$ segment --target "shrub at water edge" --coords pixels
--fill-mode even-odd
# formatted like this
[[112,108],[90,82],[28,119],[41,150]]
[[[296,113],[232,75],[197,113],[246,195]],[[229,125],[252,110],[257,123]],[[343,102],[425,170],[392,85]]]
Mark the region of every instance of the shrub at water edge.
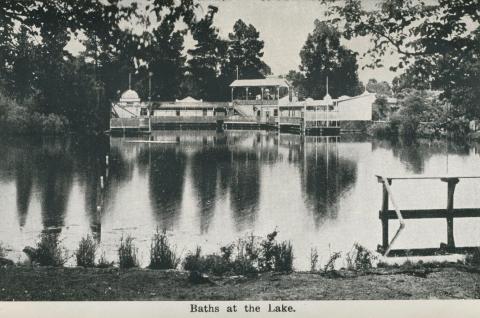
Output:
[[87,234],[87,237],[80,240],[79,246],[75,253],[77,264],[78,266],[89,267],[95,267],[95,256],[97,248],[97,245],[91,236]]
[[32,263],[36,263],[42,266],[52,266],[59,267],[64,265],[68,259],[68,255],[66,250],[60,245],[59,236],[57,233],[48,233],[46,232],[41,235],[41,240],[37,243],[36,248],[28,247],[24,248],[24,252],[28,255]]
[[137,249],[133,243],[134,238],[129,235],[124,238],[122,234],[119,248],[118,249],[119,263],[119,267],[123,269],[133,268],[134,267],[138,267],[137,253]]
[[152,239],[150,251],[150,264],[147,268],[154,269],[175,269],[181,261],[177,256],[174,247],[170,246],[165,230],[163,233],[159,233],[157,230]]

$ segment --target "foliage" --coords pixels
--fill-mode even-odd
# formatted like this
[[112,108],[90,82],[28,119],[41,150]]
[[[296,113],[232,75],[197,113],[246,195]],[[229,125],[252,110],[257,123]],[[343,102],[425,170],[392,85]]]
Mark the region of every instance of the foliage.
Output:
[[447,55],[453,58],[452,62],[457,63],[465,56],[465,52],[476,45],[475,41],[467,26],[467,21],[479,22],[480,18],[477,0],[466,0],[456,1],[440,0],[433,4],[421,1],[409,0],[405,1],[389,0],[383,0],[373,8],[365,8],[361,0],[349,0],[340,2],[336,0],[326,0],[323,2],[334,3],[327,14],[328,16],[336,15],[334,21],[341,25],[344,36],[348,39],[369,35],[372,44],[364,55],[373,57],[372,66],[381,66],[382,58],[387,53],[396,53],[400,55],[400,60],[398,67],[402,68],[406,64],[410,63],[413,57],[415,62],[433,62]]
[[139,266],[137,258],[137,249],[133,243],[134,238],[129,235],[125,237],[122,235],[119,248],[118,247],[119,264],[120,268],[125,269],[131,268]]
[[114,262],[109,262],[106,258],[105,252],[102,252],[102,253],[96,265],[97,268],[109,268],[114,266]]
[[369,79],[369,80],[366,86],[366,90],[371,93],[374,93],[385,97],[386,96],[388,97],[392,96],[392,90],[390,87],[389,83],[385,81],[379,82],[377,80],[373,79]]
[[290,242],[283,242],[279,243],[275,242],[275,237],[277,232],[275,231],[267,236],[267,239],[262,241],[260,244],[261,248],[261,252],[259,260],[259,267],[260,271],[268,271],[289,272],[293,270],[293,251]]
[[467,255],[465,259],[465,263],[474,266],[480,266],[480,248],[476,248],[472,253],[468,254]]
[[150,251],[150,262],[149,269],[174,269],[179,265],[180,259],[176,255],[175,249],[169,245],[168,239],[166,235],[166,232],[160,233],[157,231],[152,239]]
[[348,269],[365,271],[373,268],[373,263],[377,258],[372,252],[361,245],[355,242],[351,251],[347,253],[346,257],[347,263],[347,267]]
[[[199,2],[195,0],[166,1],[158,0],[146,0],[141,3],[110,0],[81,1],[72,3],[58,0],[42,1],[25,0],[21,2],[8,0],[0,3],[0,89],[5,90],[10,98],[23,106],[25,100],[31,101],[31,106],[18,110],[21,114],[10,121],[14,132],[59,134],[67,131],[94,134],[104,131],[108,125],[111,103],[120,97],[120,93],[128,87],[128,75],[133,74],[132,86],[144,100],[150,96],[155,100],[171,100],[189,95],[207,100],[229,100],[228,85],[235,79],[237,65],[242,78],[261,77],[270,73],[270,68],[262,61],[264,44],[255,28],[238,19],[228,39],[221,39],[212,21],[219,8],[211,5],[202,17]],[[73,56],[66,46],[74,39],[82,42],[85,48],[78,56]],[[187,52],[192,57],[188,61],[184,51],[184,38],[189,33],[194,37],[195,47]]]
[[304,100],[308,97],[306,89],[304,85],[306,80],[305,75],[301,72],[293,70],[292,71],[291,69],[285,77],[291,84],[293,86],[294,90],[294,97],[295,95],[298,100]]
[[390,111],[388,104],[387,98],[385,96],[381,95],[375,99],[375,100],[372,106],[372,120],[376,121],[381,120],[385,120],[388,118]]
[[201,248],[197,247],[194,253],[189,253],[186,257],[183,263],[183,269],[191,271],[196,271],[218,275],[231,274],[238,274],[243,275],[254,274],[260,272],[274,271],[281,272],[291,272],[293,269],[293,250],[290,242],[275,243],[275,235],[269,234],[266,240],[259,240],[252,235],[225,246],[221,247],[219,256],[218,254],[201,255]]
[[263,55],[264,41],[259,39],[259,33],[253,25],[249,24],[248,25],[240,19],[235,22],[233,29],[233,33],[228,34],[229,44],[227,52],[228,62],[224,67],[223,73],[230,77],[236,73],[236,66],[239,66],[239,78],[246,79],[250,79],[261,78],[271,73],[270,67],[262,60]]
[[67,252],[60,244],[59,238],[57,233],[50,233],[46,232],[42,233],[40,241],[37,244],[33,255],[30,255],[32,262],[38,263],[41,266],[51,266],[60,267],[64,265],[68,259]]
[[80,240],[79,246],[75,253],[77,264],[78,266],[89,267],[95,267],[95,258],[97,247],[97,245],[91,236],[87,234],[87,237]]
[[310,271],[312,272],[316,272],[317,268],[318,259],[319,257],[318,252],[316,248],[312,248],[311,250],[310,257]]
[[28,101],[24,101],[26,105],[19,105],[14,99],[6,97],[4,94],[0,93],[0,132],[3,134],[32,134],[57,135],[65,133],[68,130],[69,124],[68,120],[64,116],[52,114],[43,114],[35,111],[31,111],[32,106],[28,104]]
[[221,86],[219,77],[220,73],[220,67],[225,64],[226,58],[227,42],[219,38],[218,29],[213,26],[213,20],[218,8],[213,6],[209,6],[207,15],[192,26],[192,33],[193,39],[197,41],[195,47],[187,52],[193,57],[188,62],[188,73],[186,81],[191,86],[184,88],[189,95],[199,99],[218,100],[220,96],[220,89],[227,89]]
[[2,245],[4,244],[0,243],[0,258],[5,257],[6,255],[6,248]]
[[341,252],[333,252],[335,253],[331,254],[329,259],[327,262],[324,266],[323,272],[326,273],[331,272],[335,270],[335,264],[337,260],[341,257]]
[[301,75],[291,71],[287,76],[287,79],[291,79],[297,90],[306,96],[315,99],[322,99],[326,94],[326,79],[329,78],[329,94],[334,98],[344,95],[353,96],[363,92],[358,90],[360,88],[357,71],[358,67],[355,53],[340,44],[341,33],[332,24],[323,21],[315,20],[315,27],[312,33],[308,35],[307,39],[300,53],[301,63],[300,67]]
[[291,243],[285,241],[276,245],[275,252],[275,260],[274,267],[275,271],[284,272],[289,272],[293,271],[293,249]]
[[[367,66],[382,67],[384,58],[393,53],[400,57],[398,64],[392,67],[393,72],[406,67],[406,72],[393,80],[393,88],[396,93],[406,88],[423,89],[433,88],[443,92],[441,97],[445,99],[456,108],[450,113],[450,121],[480,118],[480,109],[477,102],[480,97],[480,31],[479,27],[480,17],[478,0],[466,0],[456,1],[440,0],[432,3],[412,0],[403,1],[391,0],[383,0],[373,8],[365,8],[361,0],[338,1],[334,0],[323,0],[329,3],[334,2],[327,15],[334,17],[333,21],[340,25],[346,39],[368,36],[372,44],[364,54],[372,59]],[[415,123],[412,127],[404,127],[407,135],[415,128]],[[454,124],[454,133],[458,134],[463,130]]]
[[225,257],[224,255],[220,255],[212,254],[204,256],[201,255],[201,248],[197,246],[195,253],[189,253],[186,257],[183,263],[183,269],[190,271],[196,271],[204,273],[211,273],[217,275],[223,275],[233,271],[233,267],[230,259]]

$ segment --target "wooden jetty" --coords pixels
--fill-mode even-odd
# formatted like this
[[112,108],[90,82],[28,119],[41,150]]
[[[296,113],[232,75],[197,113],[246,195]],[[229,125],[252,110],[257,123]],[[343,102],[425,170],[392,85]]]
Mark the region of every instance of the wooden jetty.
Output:
[[[434,255],[448,253],[466,253],[471,252],[478,247],[456,247],[454,237],[454,218],[480,217],[480,208],[454,208],[454,198],[455,188],[461,179],[479,179],[480,176],[451,176],[447,175],[443,176],[388,176],[376,175],[378,182],[382,184],[383,189],[382,202],[382,206],[379,212],[379,217],[382,223],[382,245],[378,247],[378,251],[385,256],[421,256]],[[393,180],[428,180],[426,179],[437,180],[447,183],[447,205],[445,209],[422,209],[400,210],[396,204],[391,187]],[[447,226],[447,244],[442,243],[438,249],[434,248],[398,249],[393,251],[392,246],[405,226],[404,219],[431,219],[433,218],[441,218],[446,220]],[[391,241],[389,241],[389,220],[398,219],[400,224],[398,229]],[[393,210],[389,209],[389,202],[392,203]]]

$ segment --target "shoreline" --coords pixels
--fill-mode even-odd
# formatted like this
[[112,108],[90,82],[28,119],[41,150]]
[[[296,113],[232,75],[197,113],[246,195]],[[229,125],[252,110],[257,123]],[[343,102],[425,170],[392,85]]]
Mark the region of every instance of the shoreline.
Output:
[[250,276],[211,276],[205,283],[194,283],[189,280],[189,272],[176,270],[129,269],[109,268],[7,266],[0,267],[0,301],[49,301],[60,300],[64,301],[125,300],[182,300],[186,301],[203,300],[372,300],[423,299],[480,299],[480,267],[454,263],[411,263],[398,266],[377,267],[367,271],[340,270],[323,273],[299,272],[285,273],[271,272]]

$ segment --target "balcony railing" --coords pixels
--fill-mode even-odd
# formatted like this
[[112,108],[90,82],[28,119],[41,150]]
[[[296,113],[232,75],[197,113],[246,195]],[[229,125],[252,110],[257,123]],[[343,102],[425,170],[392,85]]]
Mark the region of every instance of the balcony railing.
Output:
[[236,99],[232,101],[234,105],[278,105],[278,100],[238,100]]

